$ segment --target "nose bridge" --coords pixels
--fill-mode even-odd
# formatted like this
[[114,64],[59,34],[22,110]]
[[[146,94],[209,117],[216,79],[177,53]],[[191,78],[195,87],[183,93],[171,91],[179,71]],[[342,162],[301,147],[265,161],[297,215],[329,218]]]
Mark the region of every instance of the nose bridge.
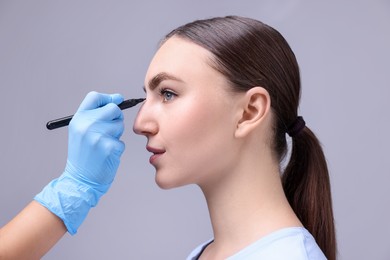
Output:
[[137,134],[144,135],[152,135],[156,133],[158,128],[156,119],[153,115],[156,113],[153,113],[152,108],[146,100],[142,105],[135,119],[133,127],[133,131]]

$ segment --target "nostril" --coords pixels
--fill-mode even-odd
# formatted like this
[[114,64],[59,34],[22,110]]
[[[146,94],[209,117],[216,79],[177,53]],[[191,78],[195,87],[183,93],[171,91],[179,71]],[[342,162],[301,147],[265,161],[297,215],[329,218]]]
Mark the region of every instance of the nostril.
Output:
[[138,121],[136,120],[133,126],[133,131],[135,134],[148,136],[151,135],[155,135],[158,131],[158,127],[156,123],[151,121],[146,122],[142,121]]

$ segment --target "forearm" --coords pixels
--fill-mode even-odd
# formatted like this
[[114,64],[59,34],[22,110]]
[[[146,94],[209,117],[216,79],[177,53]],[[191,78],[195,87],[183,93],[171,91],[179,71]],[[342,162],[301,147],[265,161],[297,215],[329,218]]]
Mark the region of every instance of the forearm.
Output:
[[0,260],[11,259],[39,259],[58,242],[67,231],[63,222],[59,218],[44,207],[35,201],[33,201],[25,208],[13,219],[0,230]]
[[12,220],[0,230],[0,260],[7,259],[40,259],[67,231],[72,235],[74,235],[92,207],[96,206],[100,198],[107,192],[113,181],[120,162],[120,157],[126,147],[120,138],[124,130],[123,113],[117,105],[123,101],[123,97],[118,94],[109,95],[92,92],[87,95],[69,125],[68,154],[67,163],[64,171],[60,177],[50,182],[40,193],[35,196],[33,201]]

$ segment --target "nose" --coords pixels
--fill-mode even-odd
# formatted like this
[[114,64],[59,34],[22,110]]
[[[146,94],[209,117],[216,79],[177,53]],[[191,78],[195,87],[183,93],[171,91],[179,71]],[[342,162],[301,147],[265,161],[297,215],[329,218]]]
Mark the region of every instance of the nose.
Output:
[[134,122],[133,129],[134,133],[141,135],[150,136],[155,135],[158,131],[158,125],[153,115],[154,114],[150,107],[148,107],[147,100],[142,104],[142,105],[136,117]]

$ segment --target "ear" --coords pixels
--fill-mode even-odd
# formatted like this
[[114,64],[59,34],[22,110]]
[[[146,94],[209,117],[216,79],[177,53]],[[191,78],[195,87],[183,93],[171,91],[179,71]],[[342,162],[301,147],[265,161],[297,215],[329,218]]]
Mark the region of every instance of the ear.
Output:
[[243,97],[241,104],[241,111],[239,115],[239,119],[237,123],[237,127],[235,133],[235,137],[239,138],[247,135],[250,133],[265,121],[265,119],[269,113],[271,104],[270,96],[267,90],[262,87],[253,87],[247,91]]

